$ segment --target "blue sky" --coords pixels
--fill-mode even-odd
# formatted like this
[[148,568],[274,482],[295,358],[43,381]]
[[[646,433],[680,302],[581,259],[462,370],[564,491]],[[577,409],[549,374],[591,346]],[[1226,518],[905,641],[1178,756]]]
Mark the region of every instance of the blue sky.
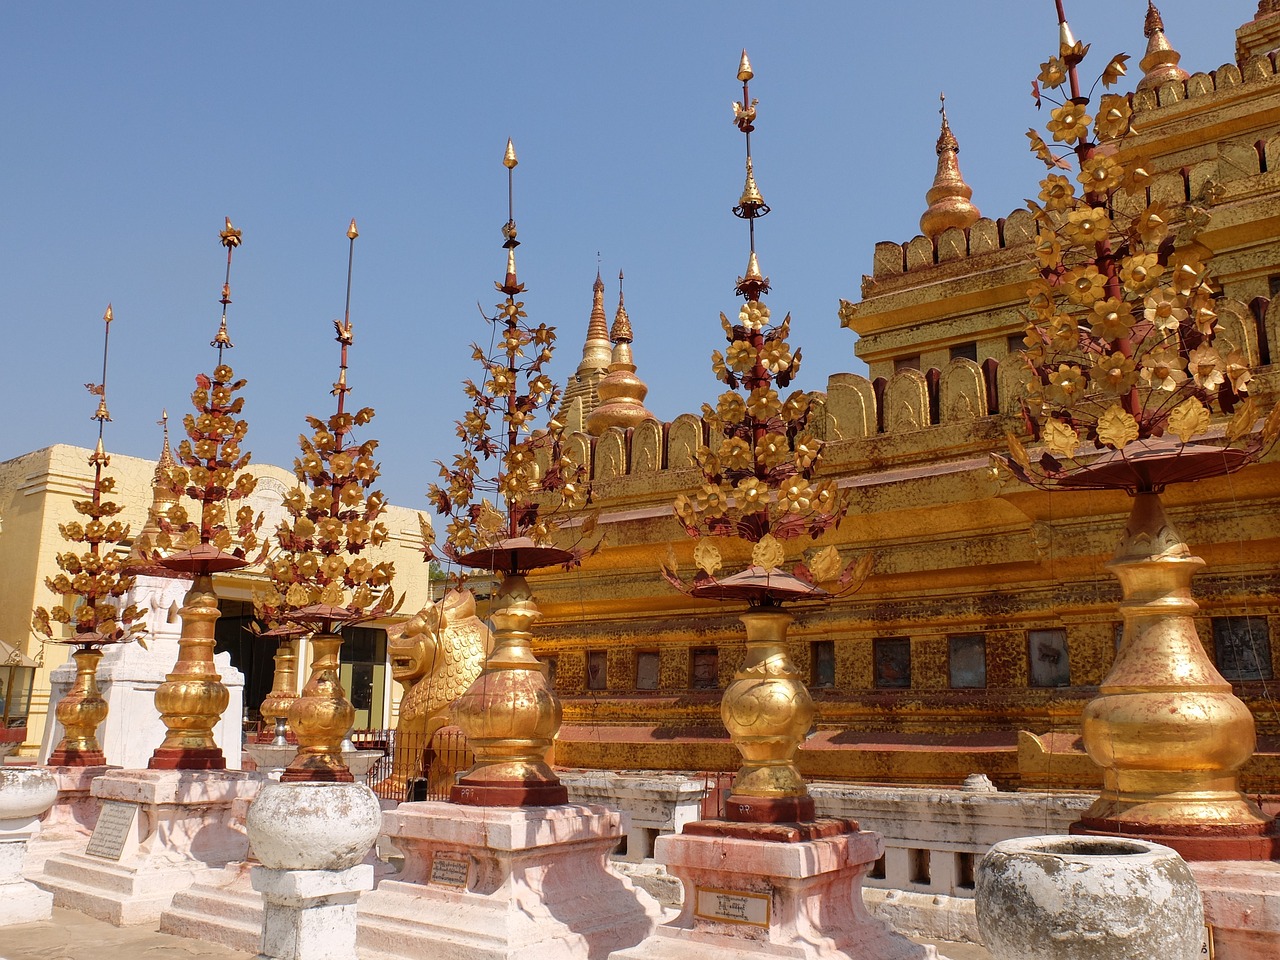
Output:
[[[0,461],[57,442],[93,444],[92,401],[81,385],[99,375],[103,308],[114,302],[107,448],[139,457],[158,453],[160,408],[183,414],[195,372],[211,369],[224,258],[216,237],[226,214],[245,232],[232,275],[231,363],[247,379],[248,445],[257,460],[289,465],[305,415],[330,413],[337,356],[330,320],[342,314],[348,219],[358,218],[351,367],[354,403],[376,407],[386,492],[395,503],[424,509],[435,462],[454,453],[453,422],[464,410],[460,379],[474,374],[467,344],[487,336],[475,303],[491,309],[504,264],[499,228],[506,218],[505,138],[515,138],[520,270],[531,320],[557,324],[561,337],[553,371],[561,382],[579,362],[599,252],[612,317],[618,268],[624,270],[637,359],[654,414],[668,420],[717,394],[708,354],[722,343],[717,313],[737,309],[732,284],[746,266],[746,226],[729,212],[743,186],[742,138],[730,122],[739,50],[749,48],[761,112],[753,142],[758,184],[774,211],[758,225],[758,248],[775,313],[793,312],[793,343],[805,349],[799,387],[822,390],[830,373],[857,370],[854,334],[838,327],[838,299],[856,299],[876,241],[913,237],[934,172],[940,89],[961,146],[960,165],[984,214],[999,218],[1034,195],[1041,168],[1026,150],[1025,129],[1041,123],[1027,90],[1057,40],[1052,0],[993,0],[984,4],[915,3],[485,3],[11,3],[0,6],[5,133],[0,143],[6,202],[1,252],[7,357],[0,389],[7,425],[0,437]],[[1254,15],[1254,0],[1161,3],[1168,34],[1191,73],[1233,59],[1235,26]],[[1130,90],[1144,46],[1142,0],[1068,0],[1075,35],[1095,45],[1083,72],[1091,77],[1115,51],[1131,53]]]

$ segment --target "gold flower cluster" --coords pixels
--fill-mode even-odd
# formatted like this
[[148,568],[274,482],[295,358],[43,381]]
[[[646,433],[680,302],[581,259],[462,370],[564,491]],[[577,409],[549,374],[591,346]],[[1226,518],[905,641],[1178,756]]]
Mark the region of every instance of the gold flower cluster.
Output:
[[46,579],[46,587],[61,597],[75,596],[82,602],[69,608],[65,603],[54,606],[51,611],[39,606],[33,613],[33,629],[45,638],[55,639],[53,623],[74,624],[75,634],[69,642],[88,645],[97,645],[127,640],[141,629],[142,610],[133,604],[121,610],[115,600],[123,596],[133,584],[133,577],[123,573],[123,562],[115,547],[129,540],[129,526],[111,519],[123,510],[116,502],[102,499],[101,494],[114,491],[114,478],[98,475],[92,499],[72,501],[75,512],[88,519],[83,523],[76,521],[58,525],[61,534],[68,543],[86,545],[82,551],[71,550],[57,554],[57,564],[62,573]]
[[299,435],[300,456],[294,460],[294,472],[299,484],[288,492],[283,501],[290,518],[281,521],[274,535],[281,552],[265,563],[271,583],[254,597],[259,617],[271,623],[314,604],[345,608],[353,619],[371,611],[375,616],[391,608],[394,598],[390,586],[395,572],[392,562],[373,562],[359,555],[368,547],[380,547],[389,537],[388,529],[378,518],[386,511],[383,493],[371,489],[381,471],[373,456],[378,443],[371,439],[357,445],[347,441],[351,428],[369,423],[375,414],[373,408],[362,408],[354,414],[337,412],[326,421],[308,417],[313,436]]
[[[244,470],[250,461],[250,454],[239,449],[248,429],[247,421],[237,418],[243,408],[245,398],[233,396],[247,383],[243,379],[233,382],[234,372],[228,364],[218,364],[211,377],[199,373],[191,399],[197,414],[185,414],[183,422],[187,438],[180,442],[177,455],[181,465],[169,469],[166,480],[173,492],[184,493],[201,504],[199,520],[190,519],[185,508],[178,504],[172,507],[155,544],[163,550],[173,547],[186,550],[206,542],[241,559],[259,546],[256,530],[261,518],[255,518],[251,507],[243,505],[231,516],[231,505],[253,493],[257,478]],[[232,549],[235,539],[240,544]]]
[[[1152,165],[1122,143],[1131,132],[1132,104],[1124,94],[1102,93],[1092,117],[1088,97],[1075,96],[1074,68],[1086,57],[1088,46],[1075,42],[1044,63],[1033,91],[1039,105],[1042,89],[1055,90],[1070,82],[1072,89],[1051,111],[1047,129],[1052,147],[1034,130],[1028,131],[1032,151],[1049,168],[1036,201],[1027,202],[1039,227],[1033,281],[1029,287],[1024,410],[1049,459],[1034,465],[1020,442],[1010,435],[1011,455],[1018,472],[1041,479],[1066,470],[1060,461],[1103,448],[1121,449],[1139,439],[1176,437],[1183,444],[1207,432],[1214,409],[1236,414],[1229,440],[1249,433],[1257,413],[1245,396],[1251,376],[1245,356],[1233,345],[1215,341],[1217,315],[1208,263],[1212,252],[1195,238],[1208,220],[1202,199],[1176,205],[1147,199]],[[1125,73],[1125,55],[1110,59],[1099,80],[1106,88]]]
[[783,400],[776,387],[786,388],[800,368],[800,350],[792,351],[788,343],[790,315],[778,325],[770,325],[770,309],[757,299],[748,299],[741,307],[736,325],[720,314],[728,345],[727,352],[713,351],[712,364],[716,377],[730,389],[721,394],[714,407],[704,403],[701,414],[710,427],[712,441],[696,453],[704,481],[694,496],[680,494],[675,501],[675,513],[691,536],[735,536],[756,544],[768,535],[781,541],[807,533],[814,538],[840,521],[847,510],[847,495],[838,491],[834,481],[814,479],[823,444],[808,427],[812,399],[806,392],[794,391]]
[[[481,383],[469,379],[463,382],[472,407],[455,426],[463,447],[450,466],[438,461],[443,485],[432,483],[428,492],[438,514],[452,517],[447,525],[445,552],[454,557],[493,545],[509,537],[528,537],[540,545],[549,543],[558,528],[552,519],[557,510],[584,507],[587,497],[585,469],[566,455],[563,446],[564,426],[553,416],[561,393],[545,370],[553,355],[555,332],[553,326],[528,324],[523,302],[510,292],[489,321],[498,327],[497,344],[491,353],[473,343],[471,356],[485,368]],[[551,417],[546,428],[534,430],[534,417],[543,410]],[[505,513],[483,495],[487,492],[504,503]]]

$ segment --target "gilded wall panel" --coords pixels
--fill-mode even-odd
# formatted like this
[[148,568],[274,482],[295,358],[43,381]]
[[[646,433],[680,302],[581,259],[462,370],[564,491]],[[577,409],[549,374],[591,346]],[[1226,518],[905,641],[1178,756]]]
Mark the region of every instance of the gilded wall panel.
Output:
[[911,686],[915,689],[946,689],[949,685],[948,658],[948,638],[944,636],[912,637],[911,644]]
[[691,684],[691,646],[665,646],[659,649],[659,690],[669,692],[688,690]]
[[1029,681],[1028,640],[1025,630],[995,630],[987,634],[987,664],[989,688],[1027,687]]

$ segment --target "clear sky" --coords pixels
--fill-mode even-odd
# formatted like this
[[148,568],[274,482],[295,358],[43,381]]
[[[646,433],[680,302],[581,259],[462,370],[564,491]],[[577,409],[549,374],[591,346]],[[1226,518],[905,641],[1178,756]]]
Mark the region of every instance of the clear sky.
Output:
[[[599,253],[612,318],[620,267],[651,411],[667,421],[717,395],[708,353],[723,344],[717,313],[737,310],[732,285],[747,263],[746,226],[729,213],[743,186],[743,138],[730,122],[739,50],[749,48],[761,110],[753,143],[758,184],[774,212],[758,224],[758,248],[774,313],[793,312],[793,343],[805,351],[798,387],[823,390],[830,373],[866,370],[854,357],[855,336],[837,324],[838,299],[856,299],[876,241],[912,238],[934,173],[940,89],[961,146],[960,165],[984,214],[1000,218],[1035,194],[1043,167],[1028,153],[1024,131],[1043,122],[1029,95],[1030,82],[1057,44],[1053,0],[839,3],[100,3],[1,4],[5,201],[0,255],[5,335],[0,461],[58,442],[92,446],[94,404],[81,384],[99,377],[103,308],[113,301],[108,450],[154,458],[161,408],[184,414],[196,371],[211,369],[224,257],[216,238],[225,214],[245,233],[232,274],[231,363],[247,379],[248,446],[256,460],[290,465],[306,414],[328,415],[338,356],[330,320],[342,315],[348,219],[359,219],[353,299],[352,403],[375,406],[386,490],[393,503],[424,509],[435,462],[456,452],[452,423],[465,409],[459,380],[476,372],[467,344],[488,336],[475,305],[492,308],[505,262],[499,229],[506,217],[505,138],[515,138],[519,268],[531,321],[557,324],[561,337],[553,372],[562,383],[580,359]],[[1234,28],[1255,14],[1254,0],[1161,3],[1168,35],[1191,73],[1234,59]],[[1125,91],[1138,79],[1145,0],[1067,0],[1074,33],[1095,47],[1082,72],[1091,79],[1116,51],[1132,54]]]

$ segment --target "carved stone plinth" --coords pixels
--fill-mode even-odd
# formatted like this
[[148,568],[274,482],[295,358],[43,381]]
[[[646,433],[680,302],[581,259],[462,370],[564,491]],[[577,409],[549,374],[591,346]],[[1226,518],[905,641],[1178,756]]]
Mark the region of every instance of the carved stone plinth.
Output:
[[1280,955],[1280,862],[1201,861],[1188,863],[1203,899],[1205,923],[1212,929],[1214,960],[1270,960]]
[[680,917],[660,927],[643,944],[611,953],[611,960],[747,960],[767,956],[802,958],[857,958],[861,960],[936,960],[938,954],[933,946],[915,944],[868,914],[861,897],[862,879],[884,849],[881,837],[847,821],[830,820],[798,825],[701,822],[687,826],[684,834],[659,837],[655,856],[684,885],[684,903]]
[[356,956],[356,904],[361,892],[371,890],[374,883],[374,868],[366,863],[343,870],[278,870],[259,866],[253,868],[251,876],[254,889],[262,894],[264,905],[261,949],[257,960],[327,960],[331,958]]
[[[84,853],[61,853],[49,858],[35,881],[54,894],[56,904],[120,926],[155,923],[178,891],[188,888],[200,878],[219,874],[225,865],[246,859],[249,851],[243,818],[264,780],[259,774],[233,771],[164,770],[114,771],[94,780],[90,793],[102,804],[94,836]],[[109,838],[105,820],[119,829]]]
[[653,930],[660,912],[657,902],[608,869],[606,859],[623,834],[622,815],[601,806],[562,805],[532,808],[470,807],[447,803],[406,803],[384,815],[383,830],[405,857],[404,869],[396,879],[386,879],[360,902],[358,946],[361,960],[427,960],[447,955],[452,960],[570,960],[601,960],[613,951],[639,943]]

